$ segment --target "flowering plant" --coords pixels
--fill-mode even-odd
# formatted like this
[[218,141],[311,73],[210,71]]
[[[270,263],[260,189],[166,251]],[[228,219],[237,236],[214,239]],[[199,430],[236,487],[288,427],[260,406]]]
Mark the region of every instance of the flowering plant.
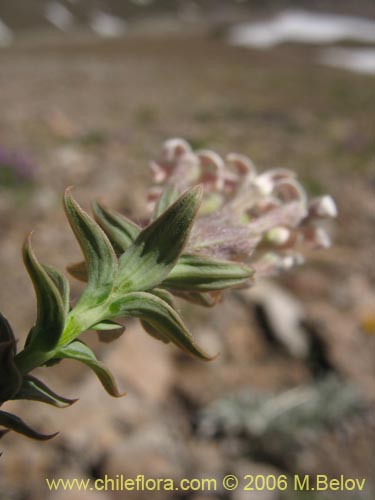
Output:
[[[8,400],[27,399],[64,407],[76,402],[58,395],[30,373],[38,366],[48,367],[67,358],[82,362],[93,370],[107,392],[112,396],[121,396],[111,372],[96,358],[94,352],[78,337],[86,330],[97,330],[108,340],[115,340],[125,329],[117,320],[123,317],[139,317],[146,332],[162,342],[172,342],[186,352],[204,360],[213,359],[197,345],[177,310],[174,296],[205,306],[211,306],[217,303],[225,289],[252,285],[254,275],[266,275],[299,262],[298,252],[304,243],[320,246],[328,246],[328,237],[317,223],[321,218],[336,216],[334,201],[327,196],[307,202],[307,197],[292,172],[278,168],[258,175],[251,161],[242,155],[230,154],[225,161],[211,151],[194,151],[183,139],[171,139],[165,143],[160,161],[151,163],[155,184],[149,193],[150,216],[143,228],[119,213],[97,203],[93,204],[93,218],[80,208],[68,188],[64,195],[64,206],[67,218],[83,253],[85,261],[68,267],[71,274],[87,284],[73,307],[70,300],[69,282],[60,272],[39,262],[32,249],[30,236],[26,240],[23,250],[24,263],[34,286],[37,302],[37,318],[27,337],[23,350],[17,353],[16,338],[8,321],[0,314],[0,406]],[[34,439],[49,439],[56,434],[45,435],[35,431],[16,415],[0,410],[1,436],[10,429]]]

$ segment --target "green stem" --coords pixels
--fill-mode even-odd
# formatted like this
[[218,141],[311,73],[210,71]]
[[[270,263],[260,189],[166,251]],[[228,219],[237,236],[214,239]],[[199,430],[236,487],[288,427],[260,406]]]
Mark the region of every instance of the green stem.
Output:
[[54,357],[55,350],[46,352],[40,351],[33,349],[28,346],[15,357],[16,364],[22,375],[24,375],[28,373],[34,369],[42,365]]
[[56,352],[61,348],[69,344],[78,337],[85,331],[90,329],[94,325],[105,319],[107,308],[102,306],[83,311],[72,310],[68,316],[65,326],[58,343],[56,347],[50,351],[40,351],[37,346],[31,342],[23,351],[19,352],[15,358],[16,365],[22,374],[24,375],[36,368],[43,365],[48,361],[52,359],[56,356]]

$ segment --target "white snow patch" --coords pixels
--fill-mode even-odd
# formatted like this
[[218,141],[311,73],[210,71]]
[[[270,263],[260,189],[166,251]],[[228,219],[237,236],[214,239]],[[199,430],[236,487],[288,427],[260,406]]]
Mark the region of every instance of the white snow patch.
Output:
[[67,31],[71,28],[74,23],[74,17],[72,13],[62,4],[57,1],[51,1],[46,5],[44,14],[47,19],[56,27],[62,31]]
[[126,22],[122,19],[116,16],[111,15],[100,11],[96,11],[92,16],[90,24],[92,30],[98,35],[102,37],[108,38],[113,37],[119,37],[123,36],[126,32],[127,28]]
[[375,75],[375,48],[336,48],[328,48],[322,52],[318,59],[322,63],[330,66],[344,69],[359,73],[370,75]]
[[228,35],[230,44],[260,48],[268,48],[284,42],[296,42],[320,44],[332,43],[348,39],[360,42],[375,42],[375,29],[373,21],[367,19],[341,15],[316,13],[300,10],[285,10],[271,20],[262,22],[242,23],[233,27]]

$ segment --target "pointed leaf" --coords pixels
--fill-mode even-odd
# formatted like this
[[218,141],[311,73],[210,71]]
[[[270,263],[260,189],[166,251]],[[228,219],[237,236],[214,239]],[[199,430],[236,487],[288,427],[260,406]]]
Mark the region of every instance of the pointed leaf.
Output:
[[185,254],[180,257],[178,262],[164,281],[163,280],[162,286],[179,290],[184,290],[196,292],[202,292],[222,290],[228,288],[242,285],[247,282],[253,274],[253,270],[244,265],[233,262],[220,260],[201,255],[189,254]]
[[64,359],[65,358],[73,359],[82,362],[92,369],[97,376],[104,388],[111,396],[120,397],[124,395],[119,392],[115,380],[110,372],[96,357],[92,350],[87,345],[80,341],[77,340],[70,343],[69,345],[58,350],[55,357]]
[[142,326],[146,333],[150,335],[152,337],[166,344],[170,343],[170,339],[161,333],[145,320],[140,320]]
[[153,213],[152,220],[154,220],[158,217],[174,203],[177,199],[179,195],[178,189],[173,185],[166,187],[159,198],[155,206]]
[[164,301],[167,302],[168,305],[174,309],[176,309],[176,307],[173,295],[167,290],[160,288],[155,288],[148,292],[158,297]]
[[105,301],[111,292],[117,271],[117,260],[113,249],[107,237],[97,223],[82,210],[72,197],[68,188],[64,196],[64,205],[67,217],[84,255],[88,273],[88,281],[87,286],[78,301],[76,307],[90,307],[98,305]]
[[92,329],[97,331],[98,335],[99,341],[106,343],[111,342],[119,338],[123,334],[125,330],[125,326],[113,321],[109,320],[105,320],[93,326]]
[[[158,331],[149,323],[145,320],[140,319],[141,323],[144,330],[151,336],[156,339],[161,341],[166,344],[170,342],[169,338],[164,335]],[[161,289],[155,288],[149,292],[163,300],[171,307],[175,309],[174,299],[172,294],[166,290]]]
[[48,440],[56,436],[58,432],[49,435],[45,435],[38,432],[29,427],[29,426],[18,417],[8,412],[0,411],[0,426],[4,427],[26,436],[33,439],[40,440]]
[[44,269],[45,269],[59,291],[63,303],[66,316],[69,312],[70,306],[70,286],[68,281],[65,276],[61,274],[58,270],[49,266],[43,265]]
[[65,314],[64,305],[59,291],[45,269],[38,261],[31,247],[30,237],[28,237],[23,248],[23,254],[24,262],[34,286],[37,302],[37,316],[36,323],[30,332],[26,342],[28,344],[35,342],[39,349],[47,351],[55,347],[59,340],[65,324]]
[[71,405],[77,401],[77,399],[69,399],[58,395],[50,389],[42,382],[36,378],[30,375],[25,376],[21,387],[15,396],[10,399],[24,399],[42,402],[48,404],[52,405],[56,407],[63,408],[67,407]]
[[213,359],[201,350],[196,344],[189,331],[188,331],[178,313],[163,300],[150,293],[142,292],[133,292],[125,295],[110,305],[110,313],[112,317],[125,316],[136,317],[146,321],[159,334],[161,338],[166,338],[185,351],[201,359],[208,360]]
[[186,242],[199,205],[202,191],[199,186],[185,193],[157,219],[143,230],[141,232],[135,241],[120,258],[119,265],[118,288],[125,292],[145,290],[153,288],[165,279],[175,264]]
[[141,229],[138,225],[131,221],[123,215],[116,211],[103,206],[97,202],[94,202],[92,206],[94,217],[96,221],[101,227],[108,237],[118,254],[122,254],[135,240],[140,233]]

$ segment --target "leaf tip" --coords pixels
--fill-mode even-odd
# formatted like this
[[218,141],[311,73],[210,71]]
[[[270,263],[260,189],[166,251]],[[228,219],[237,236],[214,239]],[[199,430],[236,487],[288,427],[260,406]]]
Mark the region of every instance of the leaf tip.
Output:
[[220,356],[220,352],[217,353],[213,355],[209,355],[208,353],[201,349],[197,349],[197,353],[196,351],[195,355],[199,354],[198,355],[199,359],[200,359],[206,362],[210,362],[215,360]]
[[26,266],[27,268],[27,263],[31,258],[31,260],[35,260],[36,258],[32,248],[32,244],[31,244],[34,231],[30,231],[26,236],[22,247],[22,256]]
[[63,203],[65,211],[67,210],[69,204],[75,203],[73,197],[71,193],[73,189],[73,187],[75,186],[71,185],[67,187],[66,187],[63,194]]
[[59,431],[56,432],[51,434],[45,435],[41,435],[44,437],[38,439],[43,440],[49,440],[55,437],[59,434]]
[[198,206],[200,205],[203,196],[204,190],[204,188],[202,184],[199,184],[190,189],[190,193],[195,199]]
[[30,231],[26,236],[24,240],[23,246],[22,248],[24,253],[28,251],[29,250],[31,246],[31,242],[34,231]]

